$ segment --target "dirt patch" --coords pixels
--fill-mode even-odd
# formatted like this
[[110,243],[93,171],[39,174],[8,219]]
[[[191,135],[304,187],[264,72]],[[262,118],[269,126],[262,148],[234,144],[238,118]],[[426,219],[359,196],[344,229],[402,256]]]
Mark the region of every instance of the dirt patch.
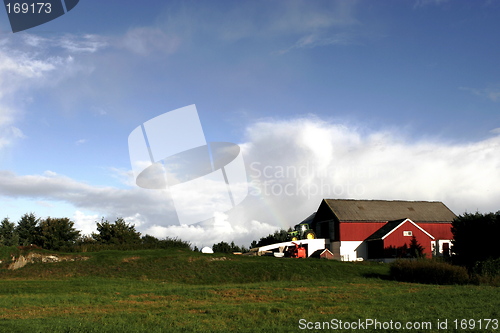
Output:
[[23,267],[28,264],[33,263],[39,262],[44,263],[53,263],[67,261],[84,261],[89,259],[89,257],[77,256],[68,256],[52,255],[36,253],[30,253],[26,255],[21,255],[17,258],[14,257],[12,262],[8,267],[9,270],[15,270]]
[[142,258],[138,256],[134,256],[132,257],[125,258],[121,261],[125,263],[126,263],[134,261],[139,259]]
[[222,261],[231,260],[225,257],[214,257],[209,260],[211,261]]
[[188,262],[193,262],[198,261],[206,258],[199,258],[193,257],[189,257],[188,260]]

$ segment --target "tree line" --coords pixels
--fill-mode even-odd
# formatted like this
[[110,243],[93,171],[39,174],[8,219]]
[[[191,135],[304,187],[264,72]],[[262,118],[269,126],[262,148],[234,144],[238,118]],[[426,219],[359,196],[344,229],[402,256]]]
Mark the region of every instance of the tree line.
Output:
[[[253,240],[250,244],[249,249],[244,246],[239,246],[235,245],[234,241],[229,244],[229,243],[223,241],[213,245],[211,249],[215,252],[222,253],[247,252],[253,248],[260,247],[277,243],[285,242],[290,240],[289,232],[293,230],[289,227],[288,231],[283,229],[276,230],[274,233],[260,238],[259,241]],[[196,246],[194,250],[198,250]]]
[[97,251],[105,249],[144,249],[176,247],[181,248],[190,248],[190,243],[174,238],[158,239],[150,235],[141,236],[141,232],[137,232],[134,225],[127,224],[123,218],[118,218],[112,223],[102,218],[101,222],[96,222],[97,232],[88,235],[84,235],[74,227],[74,222],[67,218],[56,218],[48,217],[44,219],[38,218],[32,213],[25,213],[17,223],[11,222],[8,218],[4,218],[0,224],[0,246],[35,246],[49,250],[76,252]]

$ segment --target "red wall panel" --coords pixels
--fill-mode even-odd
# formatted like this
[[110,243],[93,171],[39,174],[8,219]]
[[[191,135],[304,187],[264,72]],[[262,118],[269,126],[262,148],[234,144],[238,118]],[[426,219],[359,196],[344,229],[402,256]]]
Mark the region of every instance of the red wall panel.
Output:
[[443,239],[448,240],[453,239],[453,235],[451,231],[451,228],[452,224],[450,223],[417,223],[418,225],[429,233],[437,239]]
[[340,241],[362,241],[364,240],[374,233],[379,229],[387,223],[385,222],[340,222]]
[[[412,238],[412,236],[404,236],[403,231],[411,231],[413,236],[415,236],[418,243],[424,248],[424,252],[428,257],[432,257],[431,241],[433,241],[430,237],[410,222],[406,222],[398,228],[396,229],[384,239],[384,248],[387,248],[391,246],[396,247],[400,247],[405,245],[410,246],[410,242]],[[428,230],[425,231],[429,232]]]

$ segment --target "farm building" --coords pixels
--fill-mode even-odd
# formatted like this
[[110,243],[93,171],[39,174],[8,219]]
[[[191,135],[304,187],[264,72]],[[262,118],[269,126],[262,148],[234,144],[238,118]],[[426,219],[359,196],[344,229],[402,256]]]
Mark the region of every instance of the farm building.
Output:
[[433,256],[448,255],[450,250],[450,243],[453,236],[451,230],[451,224],[456,216],[452,211],[441,202],[410,201],[361,200],[339,199],[323,199],[311,223],[311,227],[319,238],[324,238],[330,241],[329,248],[336,259],[348,261],[368,259],[391,258],[402,254],[405,248],[409,247],[413,236],[422,247],[427,257]]

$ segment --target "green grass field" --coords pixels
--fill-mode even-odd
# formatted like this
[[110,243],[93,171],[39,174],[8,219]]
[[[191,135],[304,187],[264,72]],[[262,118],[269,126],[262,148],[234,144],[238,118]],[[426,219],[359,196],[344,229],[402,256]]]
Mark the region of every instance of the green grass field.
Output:
[[[500,327],[486,319],[500,320],[500,289],[496,287],[471,285],[453,286],[427,285],[392,281],[386,278],[389,270],[385,264],[363,262],[350,263],[313,259],[297,259],[224,255],[205,255],[185,250],[144,250],[140,251],[108,251],[80,254],[91,258],[86,261],[30,264],[16,271],[0,270],[0,332],[273,332],[320,331],[306,328],[327,323],[378,321],[379,325],[356,330],[324,329],[328,331],[385,332],[402,330],[384,329],[391,321],[414,325],[429,322],[433,329],[422,328],[413,332],[500,332]],[[447,320],[448,330],[437,329],[438,320],[442,326]]]

